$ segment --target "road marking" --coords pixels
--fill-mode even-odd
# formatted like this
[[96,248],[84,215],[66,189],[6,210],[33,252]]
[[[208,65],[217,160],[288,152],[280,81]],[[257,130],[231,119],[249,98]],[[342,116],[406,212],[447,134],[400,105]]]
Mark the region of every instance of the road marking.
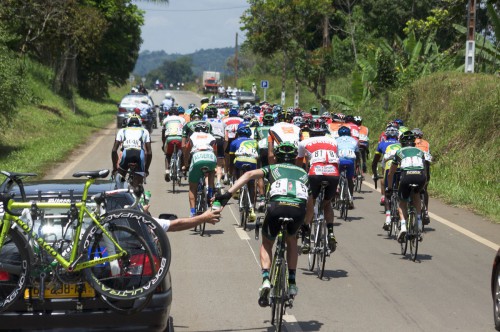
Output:
[[[235,230],[238,235],[242,241],[243,240],[246,241],[253,255],[258,267],[260,268],[260,262],[258,258],[257,259],[257,255],[250,244],[250,238],[246,232],[238,227],[239,226],[235,226]],[[235,215],[230,205],[229,208],[229,209],[235,220],[236,221],[238,220]]]
[[[439,222],[472,239],[496,251],[497,251],[500,245],[486,239],[450,221],[431,212],[428,212],[429,216],[433,219]],[[363,181],[363,184],[369,187],[374,190],[377,190],[373,184]]]
[[[286,322],[286,328],[287,332],[302,332],[302,330],[297,320],[294,315],[291,315],[287,313],[286,312],[283,316],[283,318]],[[287,324],[291,324],[291,326],[289,325]]]
[[101,135],[96,139],[94,140],[93,144],[90,145],[86,147],[83,153],[75,157],[76,158],[53,177],[57,179],[63,178],[68,175],[71,171],[75,169],[77,164],[81,162],[83,160],[87,158],[87,157],[92,151],[95,146],[99,145],[102,140],[106,137],[108,133],[112,128],[115,124],[113,123],[106,128],[106,135]]

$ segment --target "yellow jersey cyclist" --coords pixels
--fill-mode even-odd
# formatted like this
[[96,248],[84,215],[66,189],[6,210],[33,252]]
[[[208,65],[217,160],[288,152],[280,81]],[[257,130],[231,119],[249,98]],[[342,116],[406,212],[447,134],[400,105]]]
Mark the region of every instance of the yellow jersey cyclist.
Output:
[[209,125],[205,122],[199,122],[195,125],[193,134],[189,138],[186,148],[186,154],[184,155],[185,165],[190,164],[188,177],[189,189],[190,217],[194,216],[196,212],[195,209],[195,200],[199,179],[204,176],[202,169],[204,167],[208,167],[208,188],[207,201],[212,197],[214,185],[215,169],[217,164],[216,153],[217,146],[215,137],[211,135]]
[[[242,123],[237,130],[237,138],[231,143],[229,151],[230,151],[230,160],[231,172],[236,180],[244,174],[245,167],[249,171],[257,169],[257,161],[258,157],[257,146],[257,142],[251,138],[251,129]],[[252,179],[248,185],[250,197],[252,207],[249,214],[249,222],[254,222],[256,219],[254,208],[255,200],[255,184]]]
[[215,198],[224,206],[236,191],[249,181],[266,177],[271,184],[270,195],[270,205],[264,218],[262,233],[262,243],[260,249],[260,259],[263,281],[259,291],[259,304],[266,306],[265,302],[271,286],[269,278],[272,256],[272,247],[280,228],[279,218],[283,217],[294,219],[287,226],[287,259],[289,270],[289,292],[290,296],[296,296],[298,292],[296,281],[296,270],[298,258],[297,240],[296,233],[304,221],[306,210],[306,202],[309,195],[308,182],[308,174],[301,168],[294,165],[298,152],[297,147],[292,143],[284,142],[276,146],[273,154],[278,163],[244,173],[226,193]]
[[[423,189],[426,182],[425,167],[425,156],[423,151],[415,147],[415,135],[410,131],[406,131],[400,137],[401,149],[398,149],[393,158],[388,175],[389,183],[392,183],[393,177],[399,167],[400,175],[398,193],[400,200],[398,208],[401,222],[401,228],[398,237],[398,241],[402,241],[407,231],[406,220],[408,219],[407,206],[411,191],[410,185],[418,185],[411,198],[416,209],[418,232],[422,232],[421,206],[420,191]],[[386,192],[393,189],[390,187],[386,187]],[[421,234],[419,234],[420,240],[422,240]]]
[[[113,167],[112,173],[116,178],[118,188],[123,188],[125,184],[124,180],[131,163],[136,164],[135,173],[132,184],[134,192],[137,197],[141,196],[143,192],[143,178],[149,174],[149,168],[152,160],[151,139],[148,131],[142,127],[140,116],[133,114],[128,120],[126,128],[121,128],[118,132],[112,150],[111,156]],[[118,149],[121,147],[122,154],[119,163]]]
[[165,154],[165,175],[164,177],[166,182],[170,182],[170,162],[172,155],[174,151],[174,147],[177,147],[177,156],[181,161],[182,155],[182,130],[185,123],[184,117],[179,116],[178,107],[172,106],[169,111],[168,116],[165,117],[162,122],[162,149]]

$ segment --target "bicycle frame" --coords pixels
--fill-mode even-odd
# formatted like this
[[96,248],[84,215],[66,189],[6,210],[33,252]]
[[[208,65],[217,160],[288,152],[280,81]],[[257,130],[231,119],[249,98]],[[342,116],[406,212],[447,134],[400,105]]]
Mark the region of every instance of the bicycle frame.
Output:
[[[41,248],[56,260],[59,264],[70,272],[76,272],[94,266],[115,260],[128,254],[113,238],[101,224],[93,212],[89,211],[86,205],[89,187],[94,181],[90,178],[86,183],[84,189],[81,202],[72,203],[16,202],[10,198],[2,220],[0,235],[0,248],[3,247],[7,234],[14,223],[20,227],[24,233],[33,238],[39,246]],[[70,254],[69,261],[61,255],[46,241],[35,232],[32,227],[17,216],[7,212],[13,209],[30,209],[34,207],[42,210],[52,208],[69,209],[76,208],[78,211],[78,223],[73,238],[73,243]],[[78,262],[81,257],[78,257],[78,251],[83,223],[83,218],[86,214],[93,222],[119,250],[119,252],[105,257],[85,262]]]

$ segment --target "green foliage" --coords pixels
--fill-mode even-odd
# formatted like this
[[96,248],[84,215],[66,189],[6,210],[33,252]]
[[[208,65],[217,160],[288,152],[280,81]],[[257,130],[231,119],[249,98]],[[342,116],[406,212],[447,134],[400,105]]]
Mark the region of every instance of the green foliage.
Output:
[[146,76],[146,81],[154,83],[157,79],[165,84],[175,84],[179,82],[189,82],[194,80],[194,76],[191,68],[192,66],[191,58],[187,57],[182,57],[174,61],[164,61],[162,65],[158,68],[154,70],[149,72]]

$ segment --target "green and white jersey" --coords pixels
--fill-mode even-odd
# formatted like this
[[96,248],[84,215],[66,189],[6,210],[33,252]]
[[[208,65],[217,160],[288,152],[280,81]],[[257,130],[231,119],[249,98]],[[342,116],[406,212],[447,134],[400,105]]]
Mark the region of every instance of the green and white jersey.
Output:
[[257,140],[259,149],[264,149],[268,147],[268,142],[269,130],[272,126],[261,126],[256,128],[255,127],[254,138],[256,140]]
[[399,149],[396,153],[394,157],[394,163],[399,166],[402,171],[409,171],[424,170],[424,165],[425,155],[423,151],[415,147],[406,147]]
[[212,132],[212,127],[210,123],[202,120],[193,120],[195,121],[191,121],[185,124],[182,129],[182,137],[184,138],[188,138],[194,133],[194,129],[197,123],[199,123],[204,122],[208,124],[210,131],[211,134]]
[[303,203],[307,200],[309,193],[308,175],[302,168],[288,163],[281,164],[278,164],[266,166],[260,169],[264,172],[264,175],[270,183],[270,196],[272,201],[295,203]]

